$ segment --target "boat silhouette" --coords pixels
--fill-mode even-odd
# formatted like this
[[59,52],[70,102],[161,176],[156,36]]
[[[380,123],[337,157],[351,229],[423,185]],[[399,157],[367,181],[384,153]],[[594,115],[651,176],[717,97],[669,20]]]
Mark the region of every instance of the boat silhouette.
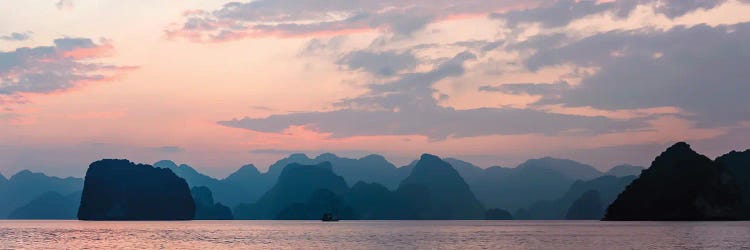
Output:
[[328,222],[334,222],[339,220],[337,216],[336,216],[331,213],[326,213],[322,215],[321,221]]

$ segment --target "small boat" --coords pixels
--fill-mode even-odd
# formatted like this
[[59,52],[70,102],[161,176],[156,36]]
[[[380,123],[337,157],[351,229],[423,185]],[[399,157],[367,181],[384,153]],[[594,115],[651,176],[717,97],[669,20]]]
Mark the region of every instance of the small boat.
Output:
[[330,213],[326,213],[322,215],[321,221],[328,222],[334,222],[339,221],[338,217]]

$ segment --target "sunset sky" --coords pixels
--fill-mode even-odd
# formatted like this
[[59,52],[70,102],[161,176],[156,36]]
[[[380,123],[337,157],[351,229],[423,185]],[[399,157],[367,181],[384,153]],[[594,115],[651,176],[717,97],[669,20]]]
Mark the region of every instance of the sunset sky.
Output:
[[527,159],[548,156],[573,159],[604,170],[621,163],[647,165],[672,142],[687,141],[698,151],[713,157],[725,152],[750,148],[750,0],[621,0],[609,1],[559,0],[265,0],[230,2],[223,0],[17,0],[0,2],[0,172],[7,177],[24,168],[60,176],[83,176],[88,163],[103,158],[125,158],[146,164],[167,158],[220,178],[249,162],[261,169],[295,151],[313,156],[328,151],[348,158],[380,153],[397,165],[404,165],[424,152],[463,159],[481,166],[514,166]]

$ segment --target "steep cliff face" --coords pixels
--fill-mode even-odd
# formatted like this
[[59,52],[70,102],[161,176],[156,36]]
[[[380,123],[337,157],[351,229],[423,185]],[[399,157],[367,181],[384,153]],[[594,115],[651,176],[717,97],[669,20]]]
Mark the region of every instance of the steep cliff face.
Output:
[[213,195],[210,189],[204,186],[198,187],[192,187],[191,192],[192,196],[195,203],[196,210],[194,218],[196,220],[232,220],[233,218],[231,211],[229,208],[220,203],[214,203]]
[[331,164],[326,162],[315,165],[304,165],[292,163],[284,167],[278,178],[278,182],[254,204],[242,204],[236,207],[234,214],[237,219],[274,219],[278,217],[280,213],[291,205],[296,204],[303,204],[309,201],[314,193],[320,190],[327,190],[337,195],[344,193],[349,189],[344,179],[333,172]]
[[80,207],[78,211],[78,219],[83,220],[192,220],[195,213],[195,205],[186,181],[178,177],[170,169],[155,168],[149,165],[135,164],[127,160],[101,160],[91,164],[86,173]]
[[516,219],[529,220],[559,220],[566,219],[566,215],[575,201],[580,198],[588,191],[594,190],[598,192],[602,206],[597,219],[601,219],[606,209],[617,197],[637,176],[630,176],[618,177],[607,175],[592,180],[584,181],[580,180],[573,183],[565,194],[560,198],[550,201],[542,201],[532,204],[528,209],[522,210],[516,215]]
[[725,168],[706,157],[693,151],[688,144],[681,142],[672,146],[655,159],[650,168],[643,171],[638,179],[634,180],[618,197],[613,204],[608,207],[604,220],[728,220],[738,219],[740,214],[741,194],[732,176]]
[[581,197],[574,201],[568,210],[566,214],[565,219],[570,220],[600,220],[603,216],[602,201],[600,197],[600,193],[595,190],[591,190],[584,193]]
[[742,194],[743,214],[743,219],[750,219],[750,149],[742,152],[733,151],[729,153],[717,158],[716,161],[719,165],[728,171],[732,176],[740,189]]
[[400,186],[396,192],[398,196],[406,202],[410,203],[416,214],[416,219],[483,219],[485,216],[485,211],[483,207],[475,197],[466,183],[456,170],[448,163],[433,155],[424,154],[417,163],[409,176],[401,182]]

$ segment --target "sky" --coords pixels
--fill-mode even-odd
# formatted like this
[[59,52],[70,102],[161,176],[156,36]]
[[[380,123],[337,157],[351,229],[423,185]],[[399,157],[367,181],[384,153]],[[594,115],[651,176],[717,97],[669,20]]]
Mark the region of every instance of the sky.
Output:
[[25,168],[59,176],[83,176],[89,163],[102,158],[124,158],[149,164],[164,158],[191,165],[212,176],[223,177],[249,162],[261,169],[291,153],[301,152],[313,156],[327,151],[350,158],[380,153],[397,165],[404,165],[425,152],[459,158],[483,167],[498,166],[512,167],[528,159],[548,156],[573,159],[605,170],[622,163],[648,166],[655,156],[675,142],[688,141],[694,149],[712,158],[732,150],[750,149],[750,12],[750,0],[406,0],[263,0],[230,2],[225,0],[29,0],[0,2],[0,120],[0,172],[7,177]]

